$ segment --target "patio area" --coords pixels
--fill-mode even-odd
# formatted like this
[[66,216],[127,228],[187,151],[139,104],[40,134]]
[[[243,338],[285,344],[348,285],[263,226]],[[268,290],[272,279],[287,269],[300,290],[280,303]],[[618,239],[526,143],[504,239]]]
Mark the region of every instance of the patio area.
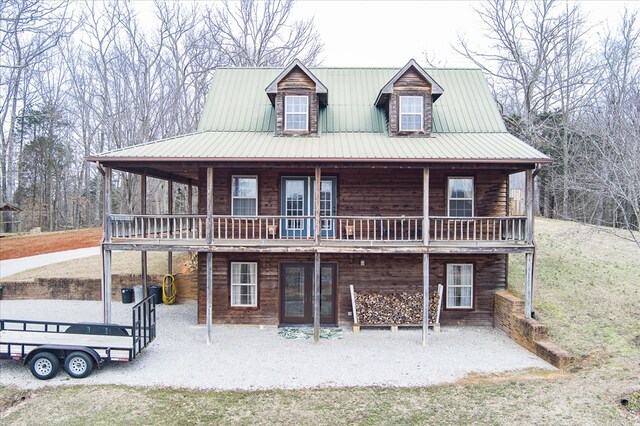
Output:
[[[196,316],[196,304],[169,305],[157,306],[157,339],[131,363],[112,363],[85,379],[73,380],[63,371],[50,381],[39,381],[32,376],[28,369],[12,361],[0,360],[0,385],[12,384],[22,387],[34,388],[47,385],[116,384],[135,386],[164,386],[223,390],[236,389],[251,390],[277,388],[287,389],[321,387],[368,386],[425,386],[455,382],[470,374],[492,374],[528,368],[555,369],[550,365],[510,340],[503,332],[487,327],[443,327],[440,333],[430,333],[427,347],[421,347],[420,330],[403,330],[393,333],[388,330],[365,330],[356,334],[346,328],[338,335],[314,345],[313,339],[286,339],[280,336],[276,327],[265,327],[214,325],[214,343],[209,347],[205,342],[206,327],[194,324]],[[0,301],[0,318],[72,322],[101,322],[101,302],[30,300],[26,301]],[[113,321],[125,325],[131,323],[131,306],[113,302]]]

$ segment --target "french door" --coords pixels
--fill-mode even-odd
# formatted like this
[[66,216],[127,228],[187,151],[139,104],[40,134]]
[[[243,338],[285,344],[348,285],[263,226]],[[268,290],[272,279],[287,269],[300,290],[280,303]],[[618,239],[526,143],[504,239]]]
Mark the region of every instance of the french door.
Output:
[[[281,324],[313,324],[313,285],[314,263],[282,263],[280,270],[281,306]],[[335,324],[336,265],[323,263],[320,267],[320,321],[324,324]]]
[[[283,177],[281,183],[282,191],[281,209],[283,217],[281,227],[281,237],[305,238],[314,237],[314,219],[310,217],[315,214],[314,190],[315,178],[311,177]],[[320,193],[320,217],[336,216],[336,193],[337,181],[335,177],[321,178]],[[334,236],[335,228],[335,219],[321,219],[321,236]]]

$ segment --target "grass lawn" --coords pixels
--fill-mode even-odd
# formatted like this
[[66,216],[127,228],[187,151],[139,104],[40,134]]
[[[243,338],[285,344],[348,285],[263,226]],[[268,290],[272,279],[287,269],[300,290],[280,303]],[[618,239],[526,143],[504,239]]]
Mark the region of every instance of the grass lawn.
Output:
[[[561,221],[537,220],[538,265],[535,307],[538,318],[549,326],[552,341],[584,359],[581,366],[570,373],[527,371],[495,376],[473,376],[453,385],[424,388],[377,388],[313,389],[300,391],[214,392],[174,389],[129,388],[118,386],[72,386],[26,391],[11,387],[0,387],[0,423],[9,425],[36,424],[272,424],[633,424],[640,424],[640,256],[640,248],[604,230]],[[509,272],[511,289],[521,293],[524,274],[522,256],[512,256]],[[623,397],[629,401],[626,409],[619,403]]]

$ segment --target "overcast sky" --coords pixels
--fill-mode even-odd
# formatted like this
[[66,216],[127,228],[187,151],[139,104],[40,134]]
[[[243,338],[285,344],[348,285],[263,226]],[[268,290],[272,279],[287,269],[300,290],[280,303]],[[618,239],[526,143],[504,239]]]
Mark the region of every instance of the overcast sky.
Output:
[[[293,10],[297,17],[315,17],[315,24],[325,44],[322,66],[387,66],[402,67],[411,57],[424,64],[424,51],[428,50],[437,65],[452,67],[474,65],[453,51],[451,45],[456,43],[459,33],[481,44],[481,24],[474,9],[479,2],[466,1],[317,1],[301,0]],[[609,25],[613,27],[626,6],[630,9],[640,10],[640,1],[584,1],[580,3],[594,29],[590,33],[597,40],[598,30],[609,21]]]

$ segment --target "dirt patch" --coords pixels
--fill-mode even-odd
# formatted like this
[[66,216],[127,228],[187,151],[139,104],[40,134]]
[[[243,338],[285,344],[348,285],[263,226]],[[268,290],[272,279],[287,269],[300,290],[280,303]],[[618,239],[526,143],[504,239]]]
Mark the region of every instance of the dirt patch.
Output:
[[102,235],[102,228],[89,228],[76,230],[24,235],[5,237],[0,239],[0,260],[5,260],[61,251],[83,248],[99,246]]

